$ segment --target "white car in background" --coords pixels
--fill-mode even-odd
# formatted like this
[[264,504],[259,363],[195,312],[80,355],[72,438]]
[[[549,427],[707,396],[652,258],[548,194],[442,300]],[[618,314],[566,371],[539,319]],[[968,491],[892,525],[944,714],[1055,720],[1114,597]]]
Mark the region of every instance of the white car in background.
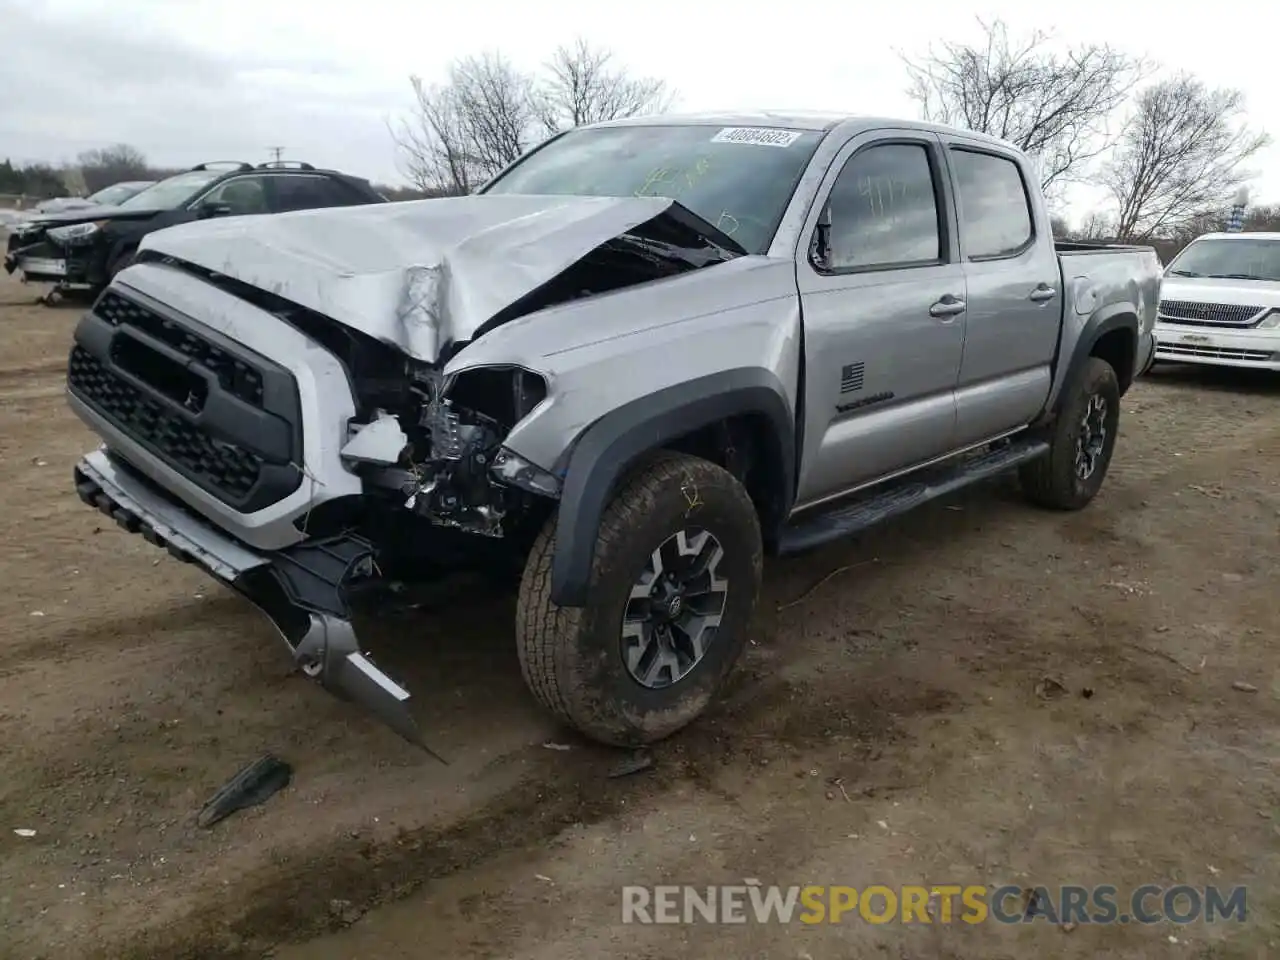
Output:
[[1154,360],[1254,368],[1280,371],[1280,233],[1236,233],[1208,233],[1189,244],[1172,261],[1163,274],[1155,333],[1157,343]]
[[116,206],[155,183],[155,180],[119,182],[104,188],[86,197],[64,197],[48,199],[39,203],[32,209],[36,213],[58,213],[78,209],[83,209],[96,206]]

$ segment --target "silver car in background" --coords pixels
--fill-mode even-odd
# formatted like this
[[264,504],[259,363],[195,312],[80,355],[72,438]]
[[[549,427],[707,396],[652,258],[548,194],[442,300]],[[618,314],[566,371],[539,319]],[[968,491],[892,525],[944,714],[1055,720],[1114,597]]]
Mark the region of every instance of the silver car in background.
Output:
[[66,197],[54,198],[40,202],[32,209],[37,213],[54,213],[98,206],[116,206],[155,183],[157,181],[141,180],[122,182],[110,185],[86,197]]
[[1265,369],[1280,371],[1280,233],[1211,233],[1194,240],[1175,257],[1164,273],[1155,334],[1157,342],[1155,360]]

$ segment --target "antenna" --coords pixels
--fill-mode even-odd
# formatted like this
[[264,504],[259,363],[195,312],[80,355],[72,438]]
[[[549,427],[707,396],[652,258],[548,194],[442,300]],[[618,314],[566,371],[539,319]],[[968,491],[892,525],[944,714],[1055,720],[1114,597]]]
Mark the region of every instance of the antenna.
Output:
[[273,155],[273,159],[277,164],[280,161],[284,148],[283,146],[272,146],[267,148],[268,152]]

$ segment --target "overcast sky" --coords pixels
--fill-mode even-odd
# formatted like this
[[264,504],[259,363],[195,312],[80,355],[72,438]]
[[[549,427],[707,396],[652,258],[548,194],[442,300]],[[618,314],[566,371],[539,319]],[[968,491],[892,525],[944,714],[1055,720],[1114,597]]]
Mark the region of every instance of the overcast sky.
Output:
[[[558,44],[580,37],[613,51],[618,63],[635,73],[665,78],[679,93],[677,109],[792,107],[914,117],[898,52],[922,52],[931,41],[976,39],[976,16],[1003,18],[1013,30],[1049,28],[1064,42],[1105,41],[1157,60],[1168,70],[1193,69],[1208,83],[1244,90],[1254,125],[1280,127],[1280,83],[1276,83],[1275,36],[1256,21],[1262,7],[1224,0],[1209,7],[1128,0],[1077,0],[1071,3],[990,2],[975,6],[940,0],[905,0],[895,3],[649,0],[636,4],[577,0],[446,2],[358,0],[0,0],[0,158],[67,160],[83,149],[127,141],[159,165],[186,165],[209,159],[267,159],[267,147],[281,145],[289,157],[341,168],[384,182],[401,182],[386,122],[409,107],[409,73],[440,80],[451,58],[488,49],[501,50],[522,68],[535,69]],[[1280,146],[1272,146],[1256,162],[1255,200],[1280,202]],[[1072,198],[1073,219],[1083,215],[1096,196],[1077,190]]]

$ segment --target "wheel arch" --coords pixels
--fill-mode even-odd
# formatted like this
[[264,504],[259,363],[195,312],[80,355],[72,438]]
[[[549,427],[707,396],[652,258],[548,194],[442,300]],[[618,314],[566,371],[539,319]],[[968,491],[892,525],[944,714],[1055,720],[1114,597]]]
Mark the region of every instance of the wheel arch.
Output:
[[1139,336],[1139,320],[1131,304],[1117,303],[1102,309],[1090,316],[1076,340],[1062,377],[1052,411],[1056,413],[1065,401],[1071,384],[1076,383],[1086,363],[1092,357],[1098,357],[1113,366],[1119,383],[1122,397],[1133,383]]
[[712,459],[736,452],[735,444],[747,440],[758,460],[748,488],[760,514],[766,539],[775,536],[793,501],[795,485],[795,418],[782,385],[773,373],[763,368],[740,368],[699,377],[643,396],[606,413],[582,433],[567,455],[564,483],[556,523],[556,545],[552,563],[551,600],[559,606],[580,607],[586,604],[598,531],[608,501],[623,476],[649,453],[664,449],[679,450]]

